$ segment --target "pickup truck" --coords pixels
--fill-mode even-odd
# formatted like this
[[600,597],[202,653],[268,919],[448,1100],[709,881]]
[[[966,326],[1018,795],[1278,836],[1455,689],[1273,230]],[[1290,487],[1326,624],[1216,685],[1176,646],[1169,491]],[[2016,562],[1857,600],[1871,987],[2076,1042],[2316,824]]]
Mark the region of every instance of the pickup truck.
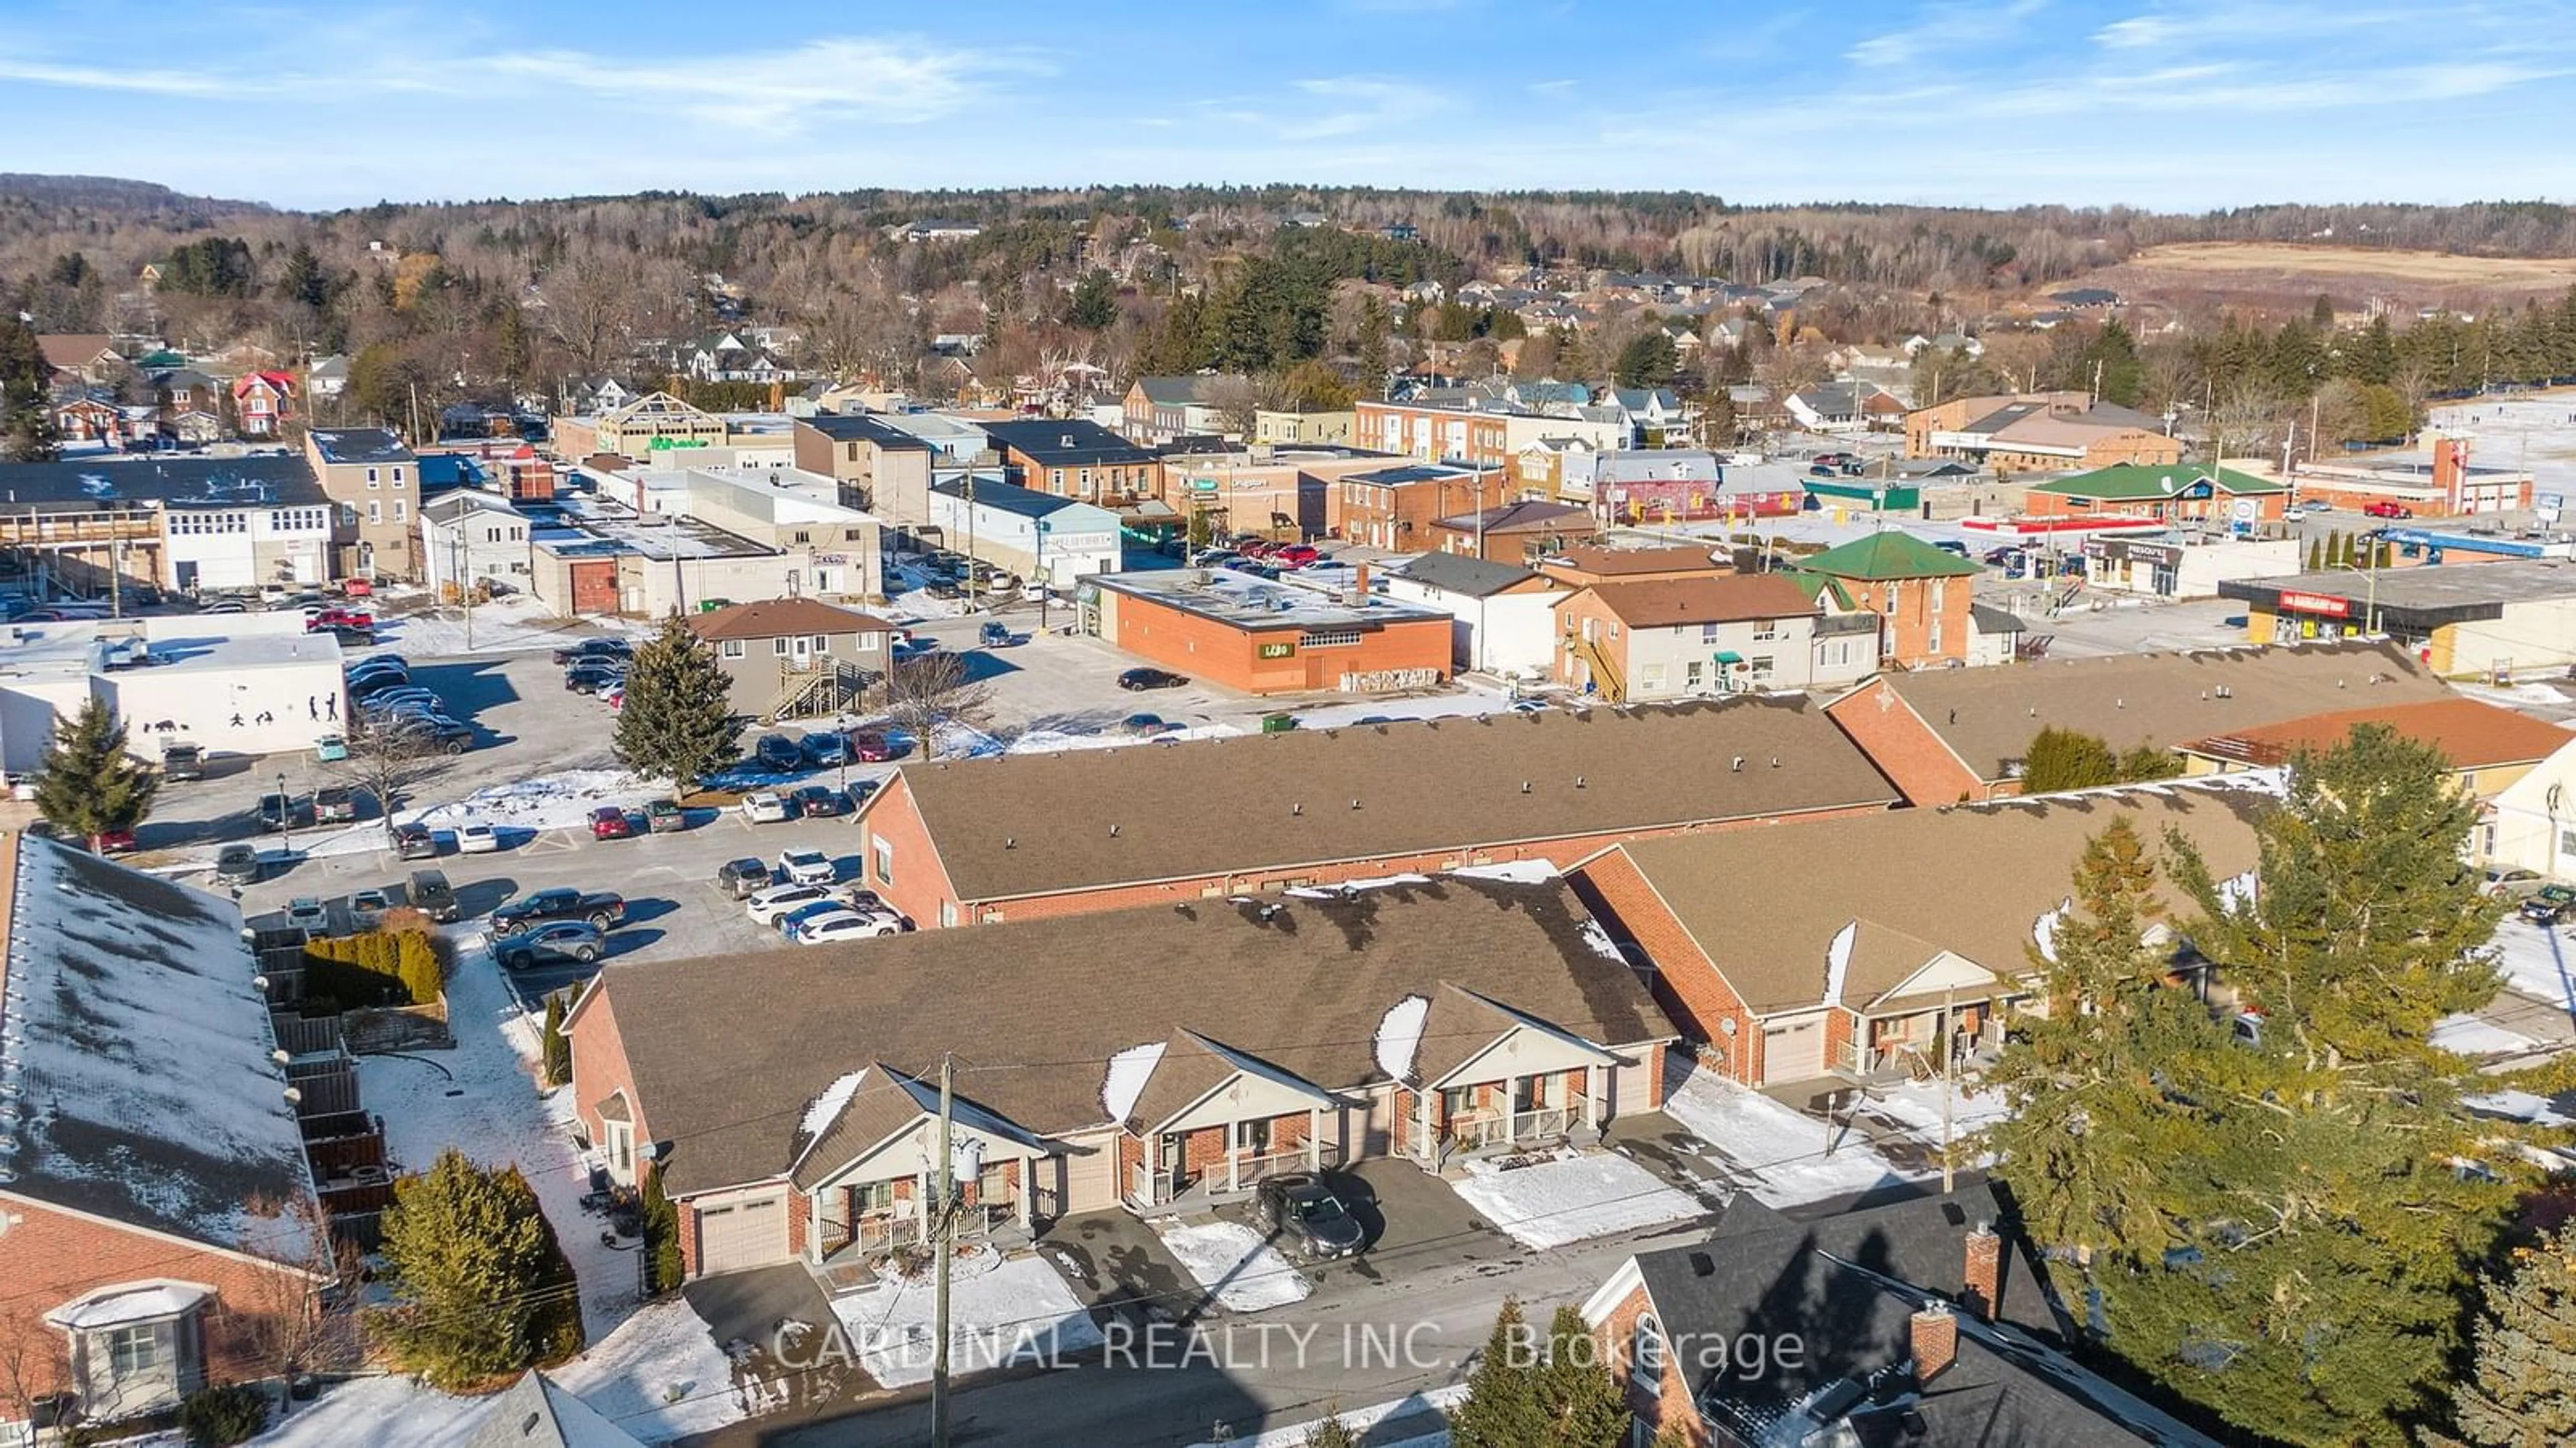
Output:
[[616,892],[586,892],[567,887],[543,890],[506,902],[492,911],[491,930],[495,936],[506,936],[549,920],[582,920],[605,932],[623,922],[626,903]]

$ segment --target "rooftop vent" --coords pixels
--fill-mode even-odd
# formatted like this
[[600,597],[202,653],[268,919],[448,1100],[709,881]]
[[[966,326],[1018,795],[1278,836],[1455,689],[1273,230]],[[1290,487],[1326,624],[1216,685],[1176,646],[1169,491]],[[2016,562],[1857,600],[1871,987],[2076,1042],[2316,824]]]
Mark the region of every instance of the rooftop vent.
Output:
[[1739,755],[1732,758],[1730,772],[1740,773],[1744,768],[1746,761],[1744,756]]

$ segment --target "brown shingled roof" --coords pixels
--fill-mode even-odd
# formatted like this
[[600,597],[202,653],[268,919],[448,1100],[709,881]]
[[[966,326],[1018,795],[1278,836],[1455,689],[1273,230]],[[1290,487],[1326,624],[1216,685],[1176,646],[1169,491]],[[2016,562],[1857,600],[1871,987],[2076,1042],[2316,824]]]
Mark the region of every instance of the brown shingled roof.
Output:
[[1247,874],[1329,862],[1893,803],[1898,794],[1838,728],[1802,698],[1745,700],[1445,718],[1054,755],[913,764],[901,773],[960,900],[979,902],[1229,872]]
[[[804,1113],[837,1078],[879,1062],[918,1073],[948,1049],[960,1059],[960,1093],[1022,1128],[1052,1136],[1106,1125],[1102,1088],[1110,1055],[1192,1030],[1333,1091],[1382,1080],[1374,1040],[1384,1014],[1407,995],[1450,1001],[1449,980],[1594,1042],[1621,1047],[1671,1038],[1674,1029],[1629,966],[1603,955],[1569,886],[1449,878],[1328,900],[1213,901],[714,958],[610,966],[580,1008],[612,1010],[645,1121],[668,1150],[662,1161],[675,1195],[777,1177],[796,1159]],[[865,1103],[878,1075],[872,1070],[845,1111],[854,1139],[898,1119]],[[1442,1033],[1470,1029],[1489,1042],[1505,1028],[1490,1011],[1459,1027],[1434,1009],[1422,1049],[1444,1048]]]
[[761,639],[800,635],[835,635],[891,631],[894,626],[883,619],[802,597],[796,597],[735,604],[688,617],[688,625],[702,640]]
[[1630,575],[1728,569],[1732,565],[1706,545],[1683,545],[1637,548],[1620,548],[1590,544],[1569,546],[1551,555],[1545,562],[1555,563],[1567,571],[1586,573],[1606,578]]
[[[2048,660],[1997,668],[1928,671],[1884,676],[1883,682],[1983,780],[2008,778],[2005,761],[2021,759],[2038,730],[2052,725],[2100,737],[2117,751],[2150,744],[2163,747],[2363,704],[2380,707],[2454,697],[2448,687],[2403,647],[2392,643],[2356,643]],[[1837,707],[1872,707],[1864,699]]]
[[[2252,788],[2202,782],[2029,798],[1984,805],[1912,810],[1804,825],[1795,834],[1795,851],[1781,849],[1786,836],[1756,830],[1659,837],[1621,847],[1674,918],[1756,1013],[1813,1007],[1823,1002],[1829,951],[1838,933],[1856,925],[1841,1000],[1858,1007],[1899,986],[1935,954],[1947,950],[1998,973],[2026,970],[2038,920],[2071,895],[2071,874],[2086,842],[2116,818],[2127,818],[2154,849],[2170,827],[2194,840],[2214,874],[2224,879],[2254,866],[2253,822],[2275,799]],[[1836,861],[1866,874],[1866,885],[1853,890],[1811,888],[1804,879],[1818,861]],[[2168,883],[2165,903],[2179,912],[2190,908]]]
[[1787,577],[1780,574],[1730,574],[1717,576],[1644,582],[1595,584],[1587,590],[1623,622],[1634,628],[1671,627],[1705,623],[1761,620],[1815,615],[1819,605]]
[[2180,746],[2189,752],[2258,765],[2277,765],[2302,749],[2328,749],[2342,743],[2357,725],[2385,724],[2404,737],[2435,746],[2458,768],[2471,769],[2538,762],[2576,738],[2568,729],[2480,700],[2455,697],[2416,703],[2343,710],[2307,716],[2272,725],[2209,737]]

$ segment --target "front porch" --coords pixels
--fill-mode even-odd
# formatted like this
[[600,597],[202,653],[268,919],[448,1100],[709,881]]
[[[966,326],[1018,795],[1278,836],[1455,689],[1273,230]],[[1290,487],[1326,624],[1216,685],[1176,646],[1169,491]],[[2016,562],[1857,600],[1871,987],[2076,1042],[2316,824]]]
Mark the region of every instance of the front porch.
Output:
[[1340,1165],[1343,1157],[1327,1114],[1338,1117],[1338,1109],[1316,1104],[1306,1110],[1154,1133],[1150,1145],[1136,1136],[1125,1137],[1128,1203],[1139,1211],[1189,1214],[1248,1199],[1263,1180],[1283,1175],[1317,1173]]
[[1937,1003],[1926,1010],[1905,1005],[1858,1014],[1849,1038],[1838,1042],[1831,1064],[1835,1075],[1863,1087],[1883,1087],[1908,1081],[1925,1082],[1940,1078],[1947,1069],[1952,1075],[1974,1075],[1991,1065],[2003,1045],[2013,1002],[1980,999]]

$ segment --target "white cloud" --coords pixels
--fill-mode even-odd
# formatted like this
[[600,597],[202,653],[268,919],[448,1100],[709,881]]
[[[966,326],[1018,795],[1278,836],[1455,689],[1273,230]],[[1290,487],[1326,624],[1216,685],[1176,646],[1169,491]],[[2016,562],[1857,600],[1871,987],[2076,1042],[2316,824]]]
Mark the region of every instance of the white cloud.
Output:
[[515,79],[567,87],[637,105],[676,107],[702,122],[759,130],[793,129],[808,120],[872,119],[917,123],[959,112],[985,92],[983,77],[1000,70],[1024,74],[1046,68],[1033,57],[972,52],[901,40],[841,36],[815,40],[789,50],[641,60],[570,49],[501,56],[491,62],[492,70]]
[[1913,64],[1932,56],[1989,44],[2016,35],[2024,22],[2044,8],[2047,0],[2015,0],[2002,5],[1968,3],[1964,0],[1947,0],[1921,8],[1912,25],[1866,37],[1851,46],[1845,58],[1864,67],[1887,67]]

